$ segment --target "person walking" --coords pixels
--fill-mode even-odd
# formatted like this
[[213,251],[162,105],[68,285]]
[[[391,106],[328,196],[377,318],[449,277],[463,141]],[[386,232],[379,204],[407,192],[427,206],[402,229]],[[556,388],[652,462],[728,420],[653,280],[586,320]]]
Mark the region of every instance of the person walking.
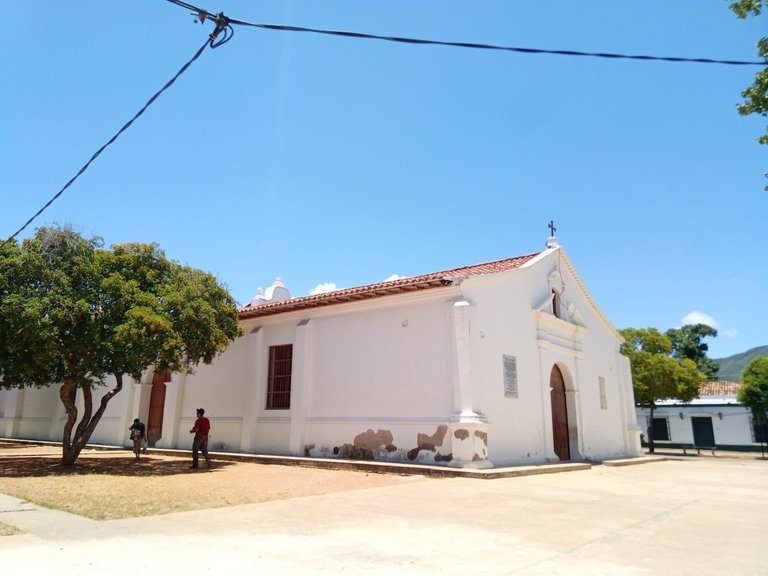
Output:
[[199,408],[196,412],[197,418],[190,432],[195,434],[193,442],[193,462],[191,468],[198,468],[198,453],[201,452],[205,459],[208,468],[210,468],[211,464],[208,452],[208,437],[210,430],[210,421],[204,416],[205,412],[204,408]]
[[129,427],[130,435],[130,439],[133,440],[133,451],[135,455],[135,460],[138,462],[146,434],[146,430],[145,425],[141,422],[139,418],[135,418],[133,424]]

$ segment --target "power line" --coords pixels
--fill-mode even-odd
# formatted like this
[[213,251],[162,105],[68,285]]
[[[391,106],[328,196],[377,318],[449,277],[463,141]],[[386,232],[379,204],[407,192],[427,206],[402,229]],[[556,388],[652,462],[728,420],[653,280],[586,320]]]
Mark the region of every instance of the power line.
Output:
[[194,61],[198,59],[208,45],[214,48],[231,38],[226,36],[217,42],[216,38],[221,31],[217,24],[216,29],[188,62],[183,65],[179,70],[159,91],[155,93],[137,113],[126,123],[100,148],[91,157],[80,169],[52,198],[7,239],[9,241],[16,237],[21,232],[51,205],[56,199],[60,197],[63,193],[80,175],[86,171],[93,161],[125,131],[131,126],[133,122],[141,116],[149,106],[185,72]]
[[284,25],[257,23],[226,17],[222,12],[214,15],[205,10],[180,0],[166,0],[173,4],[192,11],[198,22],[204,23],[206,19],[213,21],[216,26],[209,38],[186,64],[156,93],[147,102],[126,124],[100,148],[93,155],[67,183],[44,205],[15,232],[6,241],[12,240],[48,208],[80,175],[86,171],[93,161],[141,116],[147,108],[185,72],[192,63],[200,57],[206,47],[216,48],[229,41],[235,33],[232,24],[251,27],[279,31],[301,32],[361,39],[369,39],[417,45],[433,45],[462,48],[490,50],[532,54],[547,54],[551,55],[653,61],[661,61],[679,63],[695,63],[749,66],[767,66],[768,62],[725,60],[705,58],[694,58],[589,52],[569,50],[556,50],[507,46],[479,43],[442,41],[394,36],[387,36],[357,32],[321,29]]
[[369,39],[417,45],[433,45],[462,48],[502,51],[529,54],[543,54],[564,56],[653,61],[660,61],[676,63],[690,63],[713,64],[743,66],[768,66],[768,61],[748,61],[705,58],[693,58],[669,56],[634,55],[616,53],[590,52],[571,50],[561,50],[518,47],[479,43],[443,41],[394,36],[389,36],[347,31],[320,29],[304,27],[250,22],[233,18],[225,17],[222,12],[214,16],[205,10],[178,0],[166,0],[176,5],[194,11],[195,17],[203,23],[206,18],[216,21],[218,26],[222,18],[229,24],[272,30],[310,33],[362,39]]

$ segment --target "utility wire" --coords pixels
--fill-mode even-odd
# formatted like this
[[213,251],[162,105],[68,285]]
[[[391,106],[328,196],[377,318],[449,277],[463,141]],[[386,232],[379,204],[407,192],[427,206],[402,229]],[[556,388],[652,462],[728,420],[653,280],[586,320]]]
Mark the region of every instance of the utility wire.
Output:
[[[533,54],[547,54],[552,55],[652,61],[662,61],[680,63],[695,63],[749,66],[767,66],[768,61],[747,61],[659,56],[588,52],[569,50],[555,50],[507,46],[479,43],[442,41],[344,31],[311,28],[295,26],[260,23],[256,23],[227,17],[222,13],[214,15],[205,10],[180,0],[166,0],[175,5],[193,11],[197,21],[204,23],[206,19],[212,20],[217,26],[203,45],[187,63],[156,93],[147,102],[116,134],[94,153],[88,161],[50,200],[6,240],[11,241],[49,207],[81,174],[85,172],[94,160],[140,117],[149,106],[183,74],[194,61],[198,59],[208,45],[215,48],[230,40],[234,33],[233,24],[250,27],[279,31],[301,32],[361,39],[370,39],[418,45],[435,45],[462,48],[491,50]],[[217,37],[223,32],[222,38]]]
[[442,41],[344,31],[310,28],[297,26],[257,23],[226,17],[221,13],[214,17],[205,10],[178,0],[166,0],[176,5],[194,11],[196,16],[201,22],[208,18],[217,21],[217,26],[221,17],[230,24],[280,31],[301,32],[364,39],[370,39],[418,45],[430,45],[513,52],[529,54],[546,54],[551,55],[651,61],[661,61],[679,63],[695,63],[746,66],[768,66],[768,61],[747,61],[704,58],[692,58],[668,56],[633,55],[614,53],[589,52],[570,50],[557,50],[506,46],[478,43]]
[[221,31],[217,24],[217,29],[210,35],[210,39],[205,42],[188,62],[182,66],[179,70],[159,91],[155,93],[139,111],[113,136],[100,148],[95,152],[84,166],[41,208],[22,226],[7,239],[9,241],[13,239],[40,215],[86,170],[95,159],[125,131],[131,126],[133,122],[141,116],[149,106],[183,74],[195,60],[199,58],[207,46],[216,47],[230,38],[227,37],[215,44],[216,36]]

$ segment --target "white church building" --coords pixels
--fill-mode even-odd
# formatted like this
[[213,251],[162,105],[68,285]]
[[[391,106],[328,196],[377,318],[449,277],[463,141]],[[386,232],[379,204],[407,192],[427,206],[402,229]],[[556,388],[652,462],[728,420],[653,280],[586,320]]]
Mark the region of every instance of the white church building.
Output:
[[[622,339],[590,295],[562,247],[551,237],[545,250],[517,257],[308,296],[293,297],[279,280],[238,311],[243,334],[213,364],[199,366],[193,374],[149,374],[140,382],[130,382],[111,402],[90,441],[95,444],[128,445],[128,428],[136,416],[146,422],[151,443],[159,448],[191,448],[190,428],[197,408],[204,407],[212,425],[209,447],[212,451],[318,457],[387,460],[479,468],[515,464],[531,464],[640,456],[640,444],[629,363],[619,352]],[[47,389],[0,390],[0,437],[59,441],[66,417],[55,385]]]

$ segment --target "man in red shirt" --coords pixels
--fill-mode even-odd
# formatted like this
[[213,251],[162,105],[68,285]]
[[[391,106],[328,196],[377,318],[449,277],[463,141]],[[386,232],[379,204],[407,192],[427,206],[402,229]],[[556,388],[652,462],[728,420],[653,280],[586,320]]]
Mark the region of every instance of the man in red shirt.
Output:
[[208,468],[210,468],[211,464],[207,449],[208,441],[208,437],[210,429],[210,421],[204,415],[205,411],[202,407],[196,410],[197,418],[190,432],[195,434],[193,442],[193,463],[191,468],[198,468],[198,453],[202,452]]

